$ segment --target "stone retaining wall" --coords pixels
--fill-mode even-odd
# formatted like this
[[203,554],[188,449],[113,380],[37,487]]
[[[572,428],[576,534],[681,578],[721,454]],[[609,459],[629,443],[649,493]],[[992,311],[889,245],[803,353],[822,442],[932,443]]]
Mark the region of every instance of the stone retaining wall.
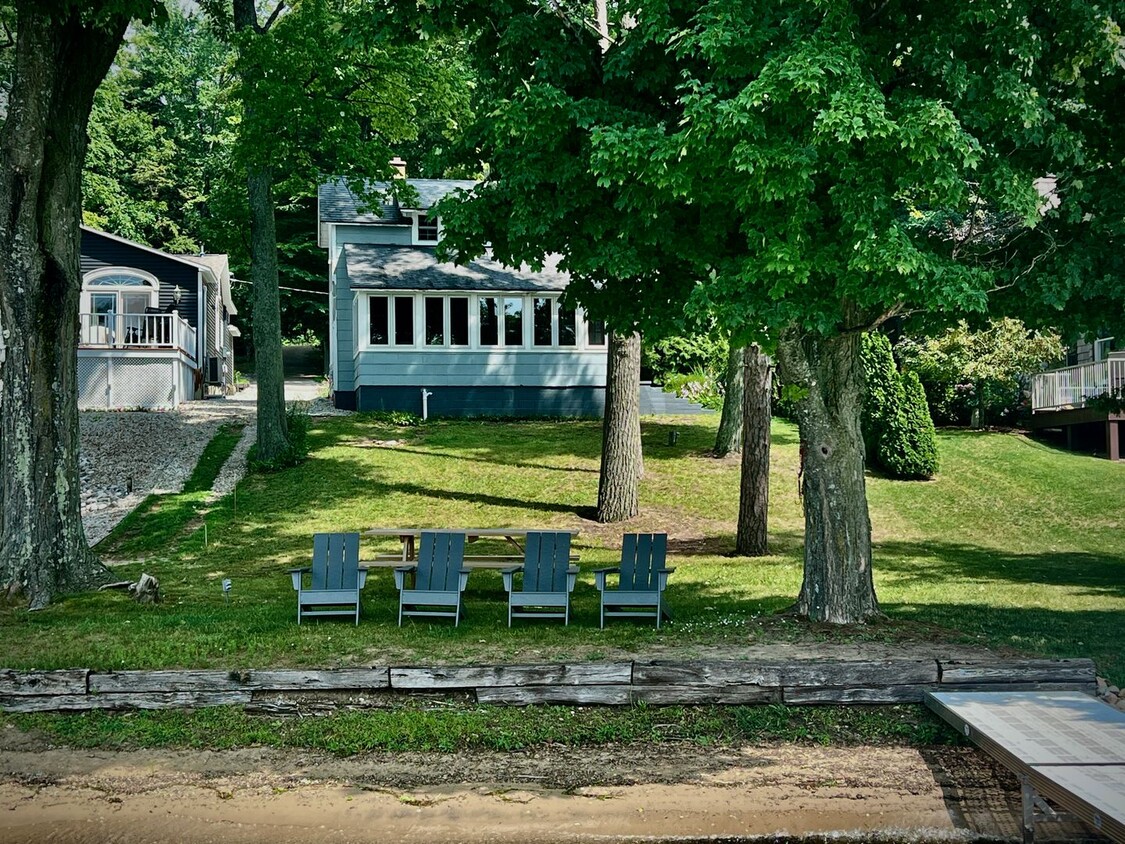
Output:
[[926,691],[1064,690],[1097,693],[1095,670],[1092,660],[886,660],[703,661],[691,662],[643,661],[599,663],[454,667],[376,667],[329,670],[180,670],[97,672],[84,669],[22,672],[0,669],[0,711],[25,712],[194,708],[238,704],[249,711],[285,714],[346,708],[387,707],[409,695],[455,697],[486,703],[521,705],[540,703],[626,705],[641,702],[657,705],[688,704],[870,704],[921,703]]

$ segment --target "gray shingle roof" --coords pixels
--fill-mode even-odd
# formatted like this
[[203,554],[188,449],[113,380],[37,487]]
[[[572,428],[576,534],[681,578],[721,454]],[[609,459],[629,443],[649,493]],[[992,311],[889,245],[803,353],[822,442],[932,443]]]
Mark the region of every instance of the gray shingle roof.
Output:
[[557,268],[558,257],[554,256],[541,272],[533,272],[525,266],[519,269],[508,268],[486,256],[462,266],[438,261],[433,248],[349,244],[343,246],[344,264],[352,289],[403,290],[562,292],[569,281],[568,275]]
[[[408,222],[390,200],[360,213],[359,209],[362,204],[359,198],[351,192],[342,180],[337,179],[320,185],[318,191],[321,222],[369,223],[382,224],[404,224]],[[417,208],[423,210],[428,209],[445,196],[459,189],[470,190],[477,183],[471,180],[427,179],[409,179],[408,183],[418,192]],[[376,183],[370,185],[375,192],[385,190],[386,183]]]

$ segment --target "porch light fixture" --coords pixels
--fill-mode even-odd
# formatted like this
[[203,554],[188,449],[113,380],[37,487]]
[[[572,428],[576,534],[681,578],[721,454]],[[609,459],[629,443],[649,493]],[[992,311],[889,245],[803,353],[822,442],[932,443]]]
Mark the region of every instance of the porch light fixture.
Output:
[[184,292],[182,287],[177,283],[172,295],[174,305],[178,307],[181,301]]

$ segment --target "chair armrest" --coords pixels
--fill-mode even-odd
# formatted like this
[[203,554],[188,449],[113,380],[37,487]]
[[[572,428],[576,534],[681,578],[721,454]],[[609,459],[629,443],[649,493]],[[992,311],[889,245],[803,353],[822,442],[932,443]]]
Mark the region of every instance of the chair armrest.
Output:
[[409,566],[398,566],[393,569],[396,587],[400,592],[404,589],[405,575],[409,573],[415,573],[417,569],[417,565],[411,565]]
[[288,571],[291,577],[292,586],[294,590],[300,592],[301,588],[301,583],[303,574],[311,571],[311,568],[307,567],[290,569]]
[[518,566],[512,566],[500,570],[503,581],[503,586],[506,592],[511,593],[514,587],[514,575],[521,570],[522,567]]
[[660,569],[655,572],[658,576],[658,590],[663,592],[666,587],[669,575],[675,571],[675,567],[672,568]]
[[604,592],[606,588],[606,577],[608,574],[620,572],[620,567],[610,567],[608,568],[594,569],[595,585],[598,590]]
[[472,570],[467,568],[461,568],[459,574],[459,582],[458,586],[459,592],[464,592],[467,587],[467,583],[468,577]]
[[365,568],[360,568],[358,571],[358,579],[357,583],[359,589],[363,589],[365,587],[368,574],[368,570]]
[[575,587],[577,576],[579,572],[579,567],[576,565],[570,565],[567,570],[567,591],[572,593]]

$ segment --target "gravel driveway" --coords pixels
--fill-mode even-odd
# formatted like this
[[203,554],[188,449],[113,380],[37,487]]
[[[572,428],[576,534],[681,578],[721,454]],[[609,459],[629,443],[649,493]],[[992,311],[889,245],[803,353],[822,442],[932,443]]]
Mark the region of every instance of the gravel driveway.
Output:
[[[231,491],[245,472],[246,453],[255,440],[256,387],[253,383],[228,398],[186,402],[176,411],[143,412],[80,412],[81,446],[79,460],[83,523],[91,546],[102,539],[149,494],[180,492],[206,447],[221,425],[238,422],[246,425],[241,441],[217,477],[212,491],[219,496]],[[326,386],[320,378],[303,374],[297,365],[292,373],[286,369],[285,394],[287,401],[308,401],[311,415],[342,415],[325,399]],[[292,353],[302,353],[298,346]]]
[[[233,422],[252,423],[255,411],[254,403],[221,401],[188,402],[177,411],[155,412],[84,412],[80,414],[81,447],[79,461],[83,521],[89,543],[94,544],[103,538],[149,494],[181,491],[205,448],[221,425]],[[243,439],[247,448],[253,440],[251,425]]]

